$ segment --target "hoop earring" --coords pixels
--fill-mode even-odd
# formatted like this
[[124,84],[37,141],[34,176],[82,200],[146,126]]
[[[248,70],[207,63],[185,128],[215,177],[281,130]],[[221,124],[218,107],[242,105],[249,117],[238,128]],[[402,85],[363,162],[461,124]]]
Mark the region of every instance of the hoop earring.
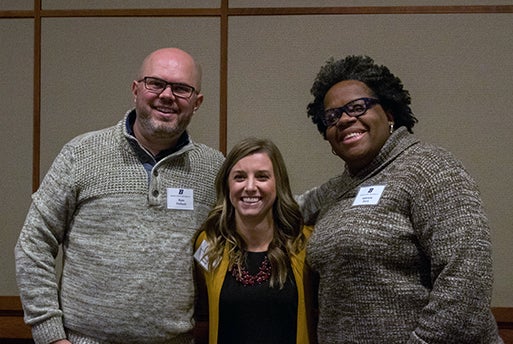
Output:
[[390,134],[392,134],[394,130],[394,122],[389,122],[389,130]]

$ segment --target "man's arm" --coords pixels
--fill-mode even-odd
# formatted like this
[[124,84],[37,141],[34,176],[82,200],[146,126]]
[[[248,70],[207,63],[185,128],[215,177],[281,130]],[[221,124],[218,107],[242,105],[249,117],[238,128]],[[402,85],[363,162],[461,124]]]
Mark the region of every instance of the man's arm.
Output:
[[25,314],[25,322],[32,327],[32,334],[36,343],[49,343],[66,338],[62,320],[62,313],[59,302],[59,289],[55,261],[68,226],[70,215],[74,213],[75,201],[75,193],[72,186],[71,150],[65,147],[57,157],[36,193],[32,196],[33,200],[15,248],[16,276],[21,299]]

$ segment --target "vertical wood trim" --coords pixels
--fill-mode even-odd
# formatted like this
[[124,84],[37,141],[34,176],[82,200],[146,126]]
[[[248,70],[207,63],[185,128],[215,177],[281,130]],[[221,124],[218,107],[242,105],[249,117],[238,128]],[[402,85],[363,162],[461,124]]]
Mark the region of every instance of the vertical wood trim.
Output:
[[33,130],[32,177],[32,192],[36,191],[39,185],[40,179],[40,150],[41,120],[40,116],[41,112],[41,0],[34,0],[34,63],[33,76],[34,80],[33,89]]
[[227,150],[227,97],[228,71],[228,16],[229,0],[222,0],[221,4],[220,33],[220,86],[220,102],[219,125],[219,148],[226,156]]

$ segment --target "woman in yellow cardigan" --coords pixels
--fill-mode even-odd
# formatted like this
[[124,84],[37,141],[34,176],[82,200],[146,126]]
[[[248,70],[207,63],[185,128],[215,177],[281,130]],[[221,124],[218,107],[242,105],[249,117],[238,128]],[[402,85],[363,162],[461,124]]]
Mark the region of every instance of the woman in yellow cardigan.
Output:
[[196,272],[199,292],[199,305],[205,305],[205,288],[208,298],[209,344],[249,344],[253,343],[280,344],[308,344],[314,342],[310,317],[311,301],[310,280],[305,259],[305,243],[311,232],[311,227],[303,227],[301,214],[291,192],[285,164],[278,148],[269,140],[248,138],[235,145],[228,155],[217,176],[216,185],[217,203],[202,226],[195,243]]

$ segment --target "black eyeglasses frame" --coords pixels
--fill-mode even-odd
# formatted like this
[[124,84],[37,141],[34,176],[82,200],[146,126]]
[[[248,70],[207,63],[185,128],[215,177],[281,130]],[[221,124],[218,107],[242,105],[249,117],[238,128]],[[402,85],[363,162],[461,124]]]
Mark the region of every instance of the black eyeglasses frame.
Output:
[[[193,86],[187,84],[181,83],[169,82],[165,80],[158,78],[154,77],[146,76],[136,82],[143,82],[145,89],[151,92],[157,94],[161,94],[169,86],[170,86],[172,94],[177,97],[186,99],[190,99],[193,94],[198,92],[196,90]],[[148,80],[153,80],[161,83],[165,86],[161,89],[153,89],[148,86]],[[177,86],[182,87],[186,89],[191,89],[187,92],[188,95],[179,94],[175,93]]]
[[[324,125],[329,128],[335,125],[345,112],[349,116],[354,117],[358,117],[363,115],[371,108],[375,105],[380,103],[379,99],[367,97],[361,97],[353,100],[340,107],[336,108],[331,108],[324,111],[322,120]],[[360,101],[363,100],[362,109],[356,111],[350,107],[356,102]]]

